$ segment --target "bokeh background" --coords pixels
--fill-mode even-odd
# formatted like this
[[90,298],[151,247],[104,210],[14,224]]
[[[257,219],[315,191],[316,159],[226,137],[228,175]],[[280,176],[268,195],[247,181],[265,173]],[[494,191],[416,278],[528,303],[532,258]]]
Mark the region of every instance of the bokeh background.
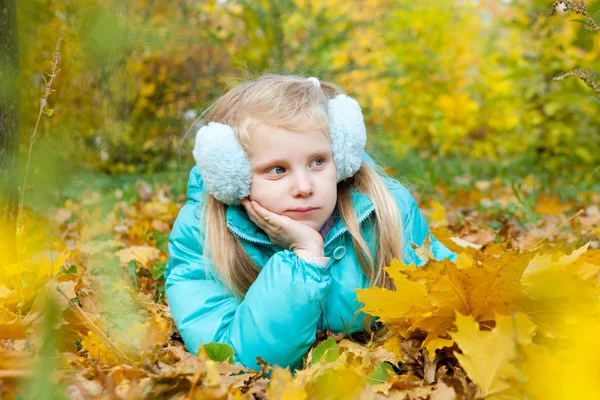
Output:
[[[265,72],[306,74],[337,83],[362,105],[369,132],[368,149],[391,173],[427,188],[466,172],[486,179],[501,176],[517,181],[532,173],[539,177],[548,191],[567,191],[570,184],[592,186],[597,180],[596,168],[600,163],[600,98],[577,76],[554,82],[553,78],[576,68],[600,71],[600,35],[587,30],[581,17],[572,12],[550,15],[553,2],[532,0],[410,1],[375,0],[355,2],[337,0],[173,1],[58,1],[30,0],[19,2],[18,14],[21,72],[21,153],[26,155],[52,57],[58,38],[62,36],[60,74],[55,80],[48,107],[53,110],[52,116],[43,118],[36,137],[30,179],[43,203],[63,198],[66,181],[74,182],[83,171],[97,173],[96,178],[178,171],[183,185],[192,162],[191,152],[194,130],[188,131],[199,114],[224,91],[242,81]],[[589,15],[598,15],[600,1],[588,1]],[[33,206],[37,195],[27,196]]]
[[[242,374],[231,388],[231,367],[221,362],[218,372],[207,349],[197,358],[187,353],[170,315],[164,281],[170,230],[184,202],[197,118],[217,97],[236,84],[266,72],[301,74],[337,83],[361,104],[368,129],[367,151],[388,173],[408,186],[434,235],[454,252],[478,263],[461,263],[465,293],[485,293],[485,299],[471,302],[489,306],[489,321],[476,311],[465,310],[488,330],[495,311],[499,318],[525,311],[538,326],[538,334],[517,360],[522,375],[517,383],[528,399],[598,398],[600,306],[600,85],[600,32],[589,30],[590,21],[573,12],[553,12],[553,0],[495,0],[409,1],[275,0],[201,1],[181,0],[19,0],[17,7],[19,54],[20,135],[18,170],[0,171],[0,177],[16,175],[13,206],[19,205],[16,226],[0,227],[0,398],[142,398],[184,396],[191,398],[242,398],[265,393],[268,381],[259,372],[249,389]],[[458,380],[452,386],[473,394],[485,368],[502,372],[515,370],[503,352],[504,368],[491,363],[464,372],[449,347],[436,353]],[[400,342],[398,337],[388,342],[398,358],[421,367],[432,359],[414,342]],[[316,399],[352,386],[346,370],[340,377],[305,388]],[[354,381],[360,387],[372,372],[385,382],[384,361],[375,359]],[[432,381],[413,371],[406,382],[433,391]],[[585,1],[589,17],[600,23],[600,0]],[[13,73],[0,70],[0,92],[9,94]],[[484,362],[511,347],[504,344],[486,346]],[[419,269],[434,280],[441,275],[438,262]],[[505,326],[504,334],[509,342],[518,337]],[[555,80],[576,69],[587,73]],[[50,79],[53,89],[40,111]],[[270,387],[286,387],[291,375]],[[366,348],[356,347],[354,356],[368,353]],[[198,381],[206,367],[209,382]],[[2,256],[14,253],[16,259],[5,262]],[[59,54],[58,73],[51,74]]]

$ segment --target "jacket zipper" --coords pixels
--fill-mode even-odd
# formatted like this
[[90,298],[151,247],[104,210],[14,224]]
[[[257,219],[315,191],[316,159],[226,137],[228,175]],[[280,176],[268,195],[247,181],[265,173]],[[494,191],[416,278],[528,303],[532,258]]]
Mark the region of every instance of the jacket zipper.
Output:
[[[371,214],[374,209],[374,206],[371,206],[359,217],[358,222],[359,225]],[[349,230],[345,227],[344,227],[339,231],[329,240],[324,244],[324,248],[332,242],[342,234],[348,231]]]
[[268,241],[266,241],[254,238],[241,232],[236,228],[231,225],[231,224],[227,223],[227,225],[231,231],[240,237],[250,242],[266,245],[271,246],[275,246],[274,244]]
[[[359,226],[374,210],[374,206],[370,206],[359,218],[358,220]],[[340,231],[336,233],[333,237],[324,244],[324,248],[325,247],[331,243],[337,238],[344,233],[348,231],[347,227],[343,227]],[[319,331],[323,330],[324,326],[323,322],[324,316],[324,312],[323,309],[317,326],[317,330]]]

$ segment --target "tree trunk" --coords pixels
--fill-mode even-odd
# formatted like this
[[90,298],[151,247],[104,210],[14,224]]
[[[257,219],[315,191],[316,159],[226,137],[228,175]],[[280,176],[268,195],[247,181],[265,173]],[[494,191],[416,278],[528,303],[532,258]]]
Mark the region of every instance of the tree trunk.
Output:
[[19,94],[17,86],[17,78],[19,74],[19,62],[17,18],[16,9],[18,0],[0,0],[0,234],[0,265],[14,262],[17,256],[16,241],[16,224],[18,208],[18,159],[20,116],[19,101]]

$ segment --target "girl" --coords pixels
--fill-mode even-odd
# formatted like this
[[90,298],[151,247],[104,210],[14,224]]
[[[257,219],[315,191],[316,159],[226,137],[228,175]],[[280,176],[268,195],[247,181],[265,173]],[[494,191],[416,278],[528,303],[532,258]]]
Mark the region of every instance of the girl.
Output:
[[[364,151],[366,132],[359,103],[342,93],[336,85],[310,77],[266,75],[241,84],[221,96],[205,113],[204,126],[197,132],[194,156],[197,164],[191,171],[188,186],[188,199],[178,215],[169,239],[169,260],[165,271],[166,295],[176,324],[188,349],[195,354],[202,344],[214,341],[231,345],[235,352],[234,361],[256,370],[258,355],[271,364],[297,369],[320,329],[349,333],[365,330],[355,290],[375,285],[392,289],[392,284],[383,269],[396,257],[408,264],[423,265],[410,244],[423,245],[428,228],[411,193],[398,182],[385,176]],[[456,259],[456,255],[431,236],[431,248],[436,259]]]

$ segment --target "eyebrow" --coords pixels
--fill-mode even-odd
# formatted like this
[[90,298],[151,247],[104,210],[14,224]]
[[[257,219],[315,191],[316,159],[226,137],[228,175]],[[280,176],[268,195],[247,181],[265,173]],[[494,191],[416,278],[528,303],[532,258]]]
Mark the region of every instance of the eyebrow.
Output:
[[[272,166],[284,164],[288,162],[284,159],[275,159],[265,162],[261,163],[255,167],[258,170],[262,170]],[[306,158],[311,159],[317,156],[321,156],[326,154],[328,152],[326,151],[314,151]]]

